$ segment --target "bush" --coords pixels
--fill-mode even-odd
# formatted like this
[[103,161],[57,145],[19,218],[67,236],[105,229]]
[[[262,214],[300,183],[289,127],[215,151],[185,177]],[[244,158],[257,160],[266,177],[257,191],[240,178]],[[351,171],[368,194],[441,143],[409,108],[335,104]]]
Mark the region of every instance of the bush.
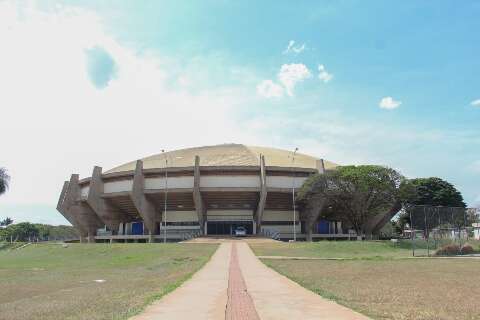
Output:
[[457,244],[448,244],[443,246],[435,252],[435,255],[438,256],[446,256],[457,255],[459,254],[461,249],[459,245]]
[[470,244],[466,243],[461,247],[460,252],[462,255],[471,254],[475,253],[473,248]]

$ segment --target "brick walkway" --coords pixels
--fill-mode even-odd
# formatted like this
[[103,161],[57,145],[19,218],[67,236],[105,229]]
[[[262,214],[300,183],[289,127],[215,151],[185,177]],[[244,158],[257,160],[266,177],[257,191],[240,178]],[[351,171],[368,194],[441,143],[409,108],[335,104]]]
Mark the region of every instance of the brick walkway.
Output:
[[239,264],[236,244],[232,244],[231,257],[229,270],[228,297],[225,318],[227,320],[260,320],[255,308],[253,301],[247,290],[245,282]]

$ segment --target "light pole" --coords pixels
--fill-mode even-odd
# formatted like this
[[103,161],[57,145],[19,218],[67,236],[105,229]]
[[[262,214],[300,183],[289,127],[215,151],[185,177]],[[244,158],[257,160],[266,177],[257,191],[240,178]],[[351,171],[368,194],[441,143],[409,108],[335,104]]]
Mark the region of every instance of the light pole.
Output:
[[168,158],[164,150],[162,150],[162,154],[163,152],[165,156],[165,182],[164,205],[164,243],[168,242],[167,241],[167,207],[168,187]]
[[292,171],[293,175],[292,184],[292,191],[293,211],[293,234],[294,236],[293,241],[296,242],[296,215],[295,196],[295,174],[294,167],[295,155],[298,150],[298,148],[296,147],[293,153],[292,160]]

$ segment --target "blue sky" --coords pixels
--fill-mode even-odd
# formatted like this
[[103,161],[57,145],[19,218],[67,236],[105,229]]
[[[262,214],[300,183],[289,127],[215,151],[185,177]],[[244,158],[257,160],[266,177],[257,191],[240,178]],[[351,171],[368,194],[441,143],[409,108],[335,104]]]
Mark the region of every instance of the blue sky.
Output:
[[[462,192],[469,206],[480,202],[480,81],[480,2],[475,1],[162,1],[44,1],[37,2],[1,2],[0,30],[6,50],[0,56],[0,83],[7,87],[9,94],[0,98],[0,110],[11,117],[6,127],[16,133],[5,146],[0,161],[12,174],[12,188],[0,201],[0,216],[9,215],[23,219],[31,211],[31,219],[59,223],[65,221],[53,209],[63,181],[74,171],[86,177],[95,165],[109,167],[165,149],[230,142],[264,145],[290,149],[298,146],[301,151],[344,164],[376,163],[391,166],[409,177],[438,176],[454,183]],[[180,116],[185,120],[183,124],[165,120]]]

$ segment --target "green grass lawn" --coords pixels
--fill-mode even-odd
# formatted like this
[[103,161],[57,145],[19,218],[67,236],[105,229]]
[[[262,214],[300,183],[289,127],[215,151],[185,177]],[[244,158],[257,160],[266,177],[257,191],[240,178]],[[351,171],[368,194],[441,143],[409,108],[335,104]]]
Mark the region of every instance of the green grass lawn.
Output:
[[261,256],[277,256],[300,257],[331,258],[353,258],[357,259],[394,258],[399,258],[410,257],[412,254],[410,249],[394,245],[388,241],[320,241],[310,243],[306,242],[286,243],[252,243],[250,245],[255,254]]
[[[217,247],[213,244],[71,244],[66,248],[56,244],[34,244],[19,250],[0,249],[0,319],[124,319],[140,311],[149,303],[175,288],[207,262]],[[106,280],[98,283],[94,280]]]
[[476,320],[480,319],[479,305],[480,289],[480,258],[409,258],[412,252],[407,248],[395,247],[387,242],[337,242],[323,241],[315,243],[278,243],[250,244],[257,255],[268,256],[275,256],[335,258],[353,258],[353,260],[285,260],[261,259],[265,264],[311,290],[323,296],[376,319],[384,319],[405,320],[409,319],[424,320],[445,320],[449,319]]

